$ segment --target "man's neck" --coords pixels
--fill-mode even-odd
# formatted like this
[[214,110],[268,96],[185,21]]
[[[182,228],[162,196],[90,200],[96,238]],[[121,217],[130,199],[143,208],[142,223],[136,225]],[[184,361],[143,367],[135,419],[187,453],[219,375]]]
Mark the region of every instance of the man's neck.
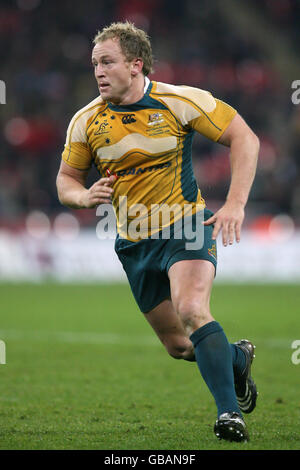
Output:
[[131,88],[121,101],[119,103],[115,103],[113,104],[124,105],[128,105],[133,104],[137,102],[142,99],[150,83],[149,79],[143,75],[136,77],[136,81],[137,80],[135,83],[135,78],[133,79]]

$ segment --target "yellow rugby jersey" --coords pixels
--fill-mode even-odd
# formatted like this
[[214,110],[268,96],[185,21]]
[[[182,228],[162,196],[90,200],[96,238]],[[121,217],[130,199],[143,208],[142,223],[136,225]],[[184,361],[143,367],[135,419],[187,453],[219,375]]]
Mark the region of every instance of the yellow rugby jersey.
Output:
[[[86,171],[93,163],[98,169],[100,176],[106,176],[107,169],[119,177],[114,184],[113,204],[117,219],[117,227],[119,236],[134,241],[128,233],[128,225],[133,220],[140,222],[141,238],[149,236],[155,231],[176,221],[183,216],[184,205],[190,205],[192,213],[204,208],[205,202],[195,179],[192,166],[192,142],[195,131],[214,141],[218,140],[230,123],[237,111],[221,100],[215,98],[207,91],[187,86],[178,86],[151,81],[142,99],[134,104],[119,106],[102,100],[100,96],[76,113],[69,124],[65,146],[62,157],[65,162],[72,167]],[[166,205],[171,208],[169,219],[153,218]],[[120,212],[120,200],[126,209],[126,213]],[[155,219],[155,230],[150,222]],[[124,225],[124,214],[126,221]]]

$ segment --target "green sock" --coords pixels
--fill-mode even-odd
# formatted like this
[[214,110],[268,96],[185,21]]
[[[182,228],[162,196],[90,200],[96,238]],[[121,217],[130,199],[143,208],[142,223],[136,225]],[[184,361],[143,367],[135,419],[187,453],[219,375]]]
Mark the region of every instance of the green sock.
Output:
[[240,414],[239,407],[236,398],[234,383],[232,356],[231,348],[222,327],[215,320],[194,331],[190,337],[194,347],[197,364],[202,376],[213,396],[217,406],[218,416],[226,412],[236,412]]

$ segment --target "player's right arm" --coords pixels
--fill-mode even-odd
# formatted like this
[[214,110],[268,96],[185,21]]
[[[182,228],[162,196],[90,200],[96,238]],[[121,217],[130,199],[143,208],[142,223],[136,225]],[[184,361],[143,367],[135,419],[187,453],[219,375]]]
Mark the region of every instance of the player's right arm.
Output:
[[93,208],[104,203],[111,203],[111,199],[113,192],[113,188],[110,186],[115,182],[116,176],[111,176],[108,178],[101,178],[89,188],[86,188],[86,181],[88,173],[88,170],[80,170],[72,167],[62,160],[58,173],[56,182],[59,201],[65,206],[76,209],[85,208]]

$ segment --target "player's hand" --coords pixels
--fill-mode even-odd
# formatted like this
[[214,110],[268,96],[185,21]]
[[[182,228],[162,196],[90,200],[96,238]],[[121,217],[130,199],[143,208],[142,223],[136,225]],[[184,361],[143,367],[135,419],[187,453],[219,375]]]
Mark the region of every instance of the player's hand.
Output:
[[213,233],[211,238],[215,240],[220,232],[222,232],[222,240],[224,247],[229,243],[230,245],[234,243],[234,240],[239,243],[241,235],[241,229],[245,214],[244,211],[244,206],[239,203],[231,202],[227,201],[215,214],[203,223],[203,225],[209,225],[214,224],[214,228]]
[[118,177],[112,174],[111,176],[99,179],[98,181],[93,184],[90,188],[86,190],[83,196],[82,205],[85,208],[92,208],[96,207],[100,204],[111,204],[112,200],[112,197],[114,190],[112,187]]

